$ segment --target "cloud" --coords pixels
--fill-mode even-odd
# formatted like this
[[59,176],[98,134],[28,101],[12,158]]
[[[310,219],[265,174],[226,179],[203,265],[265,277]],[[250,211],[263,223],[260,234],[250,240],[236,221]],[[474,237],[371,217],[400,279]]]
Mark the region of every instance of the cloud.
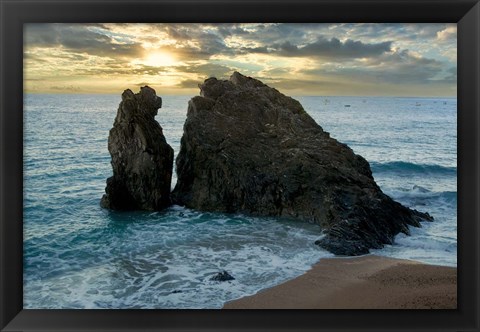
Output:
[[383,56],[381,65],[372,67],[376,75],[384,73],[382,76],[385,81],[398,84],[417,83],[428,83],[443,71],[445,64],[441,61],[429,58],[418,56],[413,54],[407,50],[402,50]]
[[396,51],[383,54],[381,57],[364,61],[355,61],[346,66],[340,67],[324,68],[322,67],[306,70],[305,73],[311,75],[333,77],[341,78],[347,80],[355,80],[367,82],[374,82],[378,84],[386,83],[399,85],[406,84],[429,84],[435,81],[437,83],[452,83],[451,78],[449,81],[445,80],[444,74],[445,63],[434,59],[426,58],[419,56],[414,53],[406,50]]
[[267,75],[276,76],[287,76],[291,74],[292,73],[292,69],[290,68],[270,68],[272,69],[265,70],[265,72]]
[[198,88],[198,86],[200,83],[204,83],[202,81],[190,79],[186,79],[188,80],[182,80],[177,86],[181,88],[185,88],[190,89]]
[[316,79],[308,80],[299,80],[281,79],[276,81],[269,83],[269,85],[275,88],[282,90],[284,89],[289,90],[305,90],[306,86],[311,90],[319,90],[319,91],[327,89],[338,89],[345,88],[347,84],[333,80],[314,80]]
[[340,24],[330,24],[328,30],[324,31],[324,35],[333,37],[338,36],[344,36],[345,38],[356,39],[360,39],[367,42],[372,41],[386,40],[415,42],[419,40],[423,41],[427,39],[436,39],[438,32],[450,26],[450,24],[438,23],[368,23],[356,24],[358,23],[344,23]]
[[449,83],[456,84],[457,82],[457,68],[455,67],[451,67],[446,71],[446,75],[443,79],[444,82]]
[[60,86],[51,86],[50,89],[55,91],[66,92],[78,92],[82,90],[77,86],[71,85],[62,86],[64,85]]
[[314,23],[265,23],[263,24],[247,24],[241,25],[242,29],[249,32],[249,34],[243,35],[237,35],[247,42],[256,42],[263,45],[268,45],[277,44],[281,41],[285,41],[301,43],[307,43],[311,42],[328,30],[328,24]]
[[457,36],[457,27],[455,26],[450,26],[452,25],[448,26],[444,29],[436,33],[436,36],[439,41],[445,41],[456,40]]
[[149,75],[153,76],[162,75],[160,74],[169,70],[164,67],[160,67],[141,65],[137,65],[133,66],[129,65],[127,66],[114,66],[110,67],[108,66],[104,66],[100,68],[92,68],[87,71],[94,76],[95,74],[102,75],[123,75],[140,76]]
[[[81,53],[85,53],[98,56],[125,57],[131,57],[140,56],[144,50],[139,43],[122,44],[117,43],[114,38],[90,29],[92,25],[74,24],[52,24],[44,23],[40,24],[36,23],[34,24],[26,24],[24,32],[24,43],[30,47],[62,47],[72,52]],[[98,30],[99,25],[94,25]]]
[[286,57],[313,57],[335,59],[348,59],[355,58],[376,57],[386,52],[391,51],[392,42],[388,41],[379,43],[365,43],[348,39],[343,42],[336,38],[326,39],[320,36],[316,41],[305,45],[298,46],[288,41],[281,44],[274,44],[270,47],[264,46],[253,48],[241,48],[242,53],[263,53]]
[[[305,24],[289,23],[188,24],[174,23],[144,24],[43,24],[26,24],[24,30],[24,47],[25,79],[45,80],[45,87],[53,86],[60,88],[79,86],[88,90],[93,77],[102,83],[102,91],[122,88],[127,84],[134,86],[136,82],[147,82],[174,91],[195,89],[204,78],[211,76],[226,78],[235,70],[259,78],[280,89],[300,91],[329,91],[333,94],[335,88],[343,94],[354,86],[357,92],[362,83],[380,87],[407,91],[409,87],[416,87],[438,85],[455,87],[456,77],[456,24],[402,24],[398,23],[378,24]],[[172,58],[170,62],[148,60],[156,55]]]
[[208,63],[198,64],[193,63],[183,66],[177,66],[174,68],[180,72],[200,74],[200,76],[213,77],[224,77],[233,71],[233,69],[227,66],[213,63]]
[[246,30],[240,25],[223,24],[219,24],[217,27],[218,31],[223,37],[227,37],[235,35],[241,35],[243,36],[248,35],[252,32]]
[[137,86],[141,87],[148,86],[152,85],[152,83],[146,82],[142,82],[140,83],[136,83],[135,86]]
[[333,38],[329,40],[320,37],[316,42],[299,47],[286,42],[278,47],[279,54],[285,56],[307,56],[331,58],[354,58],[375,57],[391,50],[392,41],[372,44],[367,44],[360,41],[355,41],[348,39],[344,42],[341,42],[338,38]]
[[162,45],[161,49],[174,54],[181,60],[187,61],[198,60],[207,60],[212,56],[218,54],[234,54],[235,51],[228,48],[225,43],[225,36],[230,33],[244,31],[240,28],[236,27],[229,28],[227,25],[197,24],[184,24],[171,23],[167,24],[156,24],[151,27],[149,31],[150,34],[165,34],[165,38],[173,41],[166,45]]

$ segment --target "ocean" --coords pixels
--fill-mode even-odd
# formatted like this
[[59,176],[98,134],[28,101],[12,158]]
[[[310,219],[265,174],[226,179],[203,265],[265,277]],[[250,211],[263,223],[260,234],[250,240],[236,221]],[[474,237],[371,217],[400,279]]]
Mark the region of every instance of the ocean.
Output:
[[[301,275],[320,259],[334,256],[313,244],[321,236],[319,227],[313,224],[242,215],[201,212],[175,206],[160,212],[118,212],[102,209],[99,204],[108,178],[112,173],[107,145],[108,133],[113,124],[121,95],[53,95],[25,94],[24,106],[24,309],[134,309],[221,308],[224,302],[251,294]],[[385,193],[405,205],[431,214],[436,221],[422,224],[423,228],[411,228],[411,236],[397,235],[394,244],[371,252],[377,255],[415,260],[429,264],[457,266],[457,100],[448,98],[315,97],[296,97],[312,117],[333,137],[346,144],[369,161],[376,181]],[[178,154],[189,96],[163,96],[163,105],[156,118],[163,128],[167,141]],[[236,279],[228,282],[210,281],[212,276],[225,269]]]

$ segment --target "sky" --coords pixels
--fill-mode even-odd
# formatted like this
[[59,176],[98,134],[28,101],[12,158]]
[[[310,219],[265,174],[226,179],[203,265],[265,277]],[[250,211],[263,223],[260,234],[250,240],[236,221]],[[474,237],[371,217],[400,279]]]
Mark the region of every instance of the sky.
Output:
[[24,25],[24,88],[26,93],[108,93],[119,94],[128,87],[136,92],[142,86],[149,85],[157,91],[157,95],[198,95],[198,84],[212,76],[225,80],[235,71],[256,78],[288,95],[345,96],[400,96],[455,97],[457,89],[457,24],[402,24],[398,23],[338,24],[276,24],[272,23],[246,24],[97,24],[66,24],[37,23]]

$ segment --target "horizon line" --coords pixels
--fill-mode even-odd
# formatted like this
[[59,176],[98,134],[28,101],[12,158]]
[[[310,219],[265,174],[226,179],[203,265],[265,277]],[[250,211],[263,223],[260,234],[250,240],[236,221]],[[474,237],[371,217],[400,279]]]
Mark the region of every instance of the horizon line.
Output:
[[[456,99],[459,97],[456,95],[441,96],[433,95],[370,95],[313,95],[314,94],[296,95],[294,94],[290,95],[283,93],[281,93],[287,96],[294,97],[357,97],[380,98],[439,98]],[[110,93],[86,92],[28,92],[24,91],[23,94],[26,95],[116,95],[121,96],[121,92],[117,93],[112,92]],[[178,94],[165,94],[159,95],[160,97],[165,96],[191,96],[193,97],[201,95],[196,93],[195,95],[184,93]]]

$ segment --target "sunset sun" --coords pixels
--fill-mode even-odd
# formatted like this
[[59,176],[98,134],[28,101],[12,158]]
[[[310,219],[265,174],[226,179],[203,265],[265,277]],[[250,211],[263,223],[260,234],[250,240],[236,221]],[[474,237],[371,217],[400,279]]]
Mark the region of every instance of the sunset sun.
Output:
[[177,62],[173,55],[169,53],[163,52],[152,52],[147,55],[141,62],[142,64],[155,67],[163,67],[172,66],[176,64]]

